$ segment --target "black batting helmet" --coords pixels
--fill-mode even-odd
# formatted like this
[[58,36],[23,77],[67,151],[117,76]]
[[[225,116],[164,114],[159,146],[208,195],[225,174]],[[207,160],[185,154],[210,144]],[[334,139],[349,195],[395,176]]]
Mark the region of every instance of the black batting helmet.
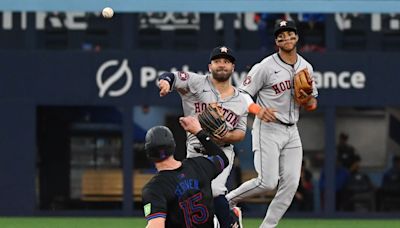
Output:
[[176,145],[172,133],[167,127],[163,126],[155,126],[148,130],[145,140],[145,150],[148,158],[154,162],[159,162],[166,159],[174,153]]

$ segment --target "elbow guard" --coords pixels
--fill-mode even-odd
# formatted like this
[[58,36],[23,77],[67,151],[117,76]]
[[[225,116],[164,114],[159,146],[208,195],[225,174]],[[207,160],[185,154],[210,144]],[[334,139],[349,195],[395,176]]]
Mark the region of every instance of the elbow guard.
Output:
[[173,84],[174,83],[175,77],[176,76],[172,73],[170,72],[166,72],[164,73],[159,76],[159,80],[165,80],[169,83],[170,87],[171,89]]

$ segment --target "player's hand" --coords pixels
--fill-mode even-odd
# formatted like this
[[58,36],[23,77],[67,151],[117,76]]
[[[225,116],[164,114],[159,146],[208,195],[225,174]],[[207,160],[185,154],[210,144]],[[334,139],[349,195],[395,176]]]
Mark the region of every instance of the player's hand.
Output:
[[227,143],[225,140],[229,137],[229,134],[231,134],[229,130],[223,137],[217,137],[213,135],[211,135],[213,141],[218,145],[223,145]]
[[200,123],[197,118],[196,118],[192,116],[188,116],[186,117],[181,117],[179,118],[179,122],[185,131],[187,131],[195,135],[196,134],[202,130]]
[[308,94],[302,89],[301,88],[299,92],[301,93],[301,99],[302,99],[306,100],[304,101],[307,102],[312,98],[314,97],[310,94]]
[[170,83],[169,85],[168,81],[164,80],[160,80],[159,83],[160,93],[160,97],[162,97],[168,94],[170,90]]
[[277,111],[277,110],[273,108],[263,108],[257,113],[257,117],[263,121],[268,122],[272,122],[276,121],[275,111],[276,113]]

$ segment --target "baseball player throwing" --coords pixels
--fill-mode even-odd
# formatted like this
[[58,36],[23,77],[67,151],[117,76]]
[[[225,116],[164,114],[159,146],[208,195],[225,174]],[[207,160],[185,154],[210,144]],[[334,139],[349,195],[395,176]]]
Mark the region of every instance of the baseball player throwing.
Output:
[[[214,200],[215,212],[221,227],[228,227],[232,223],[229,219],[229,206],[225,196],[227,192],[226,183],[232,167],[235,156],[232,143],[243,140],[245,136],[248,111],[244,103],[247,102],[244,94],[239,92],[230,82],[230,78],[234,70],[234,66],[235,58],[231,49],[221,46],[213,49],[210,56],[209,71],[210,75],[201,75],[191,72],[183,72],[165,73],[159,76],[160,97],[165,96],[174,89],[181,95],[184,116],[195,116],[202,112],[210,103],[218,103],[222,108],[223,112],[229,131],[221,138],[215,140],[225,153],[229,161],[228,167],[212,181],[212,189]],[[203,147],[194,135],[189,133],[187,136],[187,157],[193,157],[202,156]]]
[[258,95],[257,104],[267,108],[268,123],[256,118],[253,125],[252,140],[255,167],[258,177],[248,181],[226,195],[231,207],[243,199],[257,194],[277,188],[277,192],[268,209],[265,217],[260,227],[266,228],[275,227],[290,205],[299,183],[302,160],[302,144],[296,124],[299,118],[299,111],[301,107],[309,111],[315,110],[317,106],[317,90],[311,78],[310,82],[312,87],[311,93],[307,94],[302,92],[306,101],[300,104],[296,101],[294,93],[294,78],[296,73],[306,68],[311,76],[314,70],[310,64],[296,52],[296,45],[299,39],[294,21],[278,21],[274,30],[275,42],[278,48],[278,52],[267,57],[253,67],[241,85],[240,90],[252,96]]

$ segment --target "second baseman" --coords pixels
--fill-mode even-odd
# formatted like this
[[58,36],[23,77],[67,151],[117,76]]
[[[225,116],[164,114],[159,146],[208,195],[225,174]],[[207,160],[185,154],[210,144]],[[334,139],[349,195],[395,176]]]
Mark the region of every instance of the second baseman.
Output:
[[[174,89],[181,95],[183,110],[185,116],[194,116],[202,112],[209,103],[218,103],[223,109],[225,120],[228,126],[229,132],[222,138],[217,141],[218,145],[222,148],[229,160],[229,164],[227,168],[212,181],[212,189],[214,200],[215,212],[221,227],[228,227],[234,223],[230,218],[228,202],[225,197],[227,190],[226,183],[232,167],[235,156],[232,143],[243,140],[245,136],[248,111],[246,106],[247,100],[246,95],[238,91],[231,83],[230,77],[234,71],[235,58],[231,49],[225,46],[221,46],[213,49],[210,56],[209,70],[210,74],[206,75],[202,75],[191,72],[172,72],[163,73],[159,78],[160,96],[164,96]],[[187,134],[187,157],[194,157],[201,156],[204,149],[196,137],[192,134]]]

